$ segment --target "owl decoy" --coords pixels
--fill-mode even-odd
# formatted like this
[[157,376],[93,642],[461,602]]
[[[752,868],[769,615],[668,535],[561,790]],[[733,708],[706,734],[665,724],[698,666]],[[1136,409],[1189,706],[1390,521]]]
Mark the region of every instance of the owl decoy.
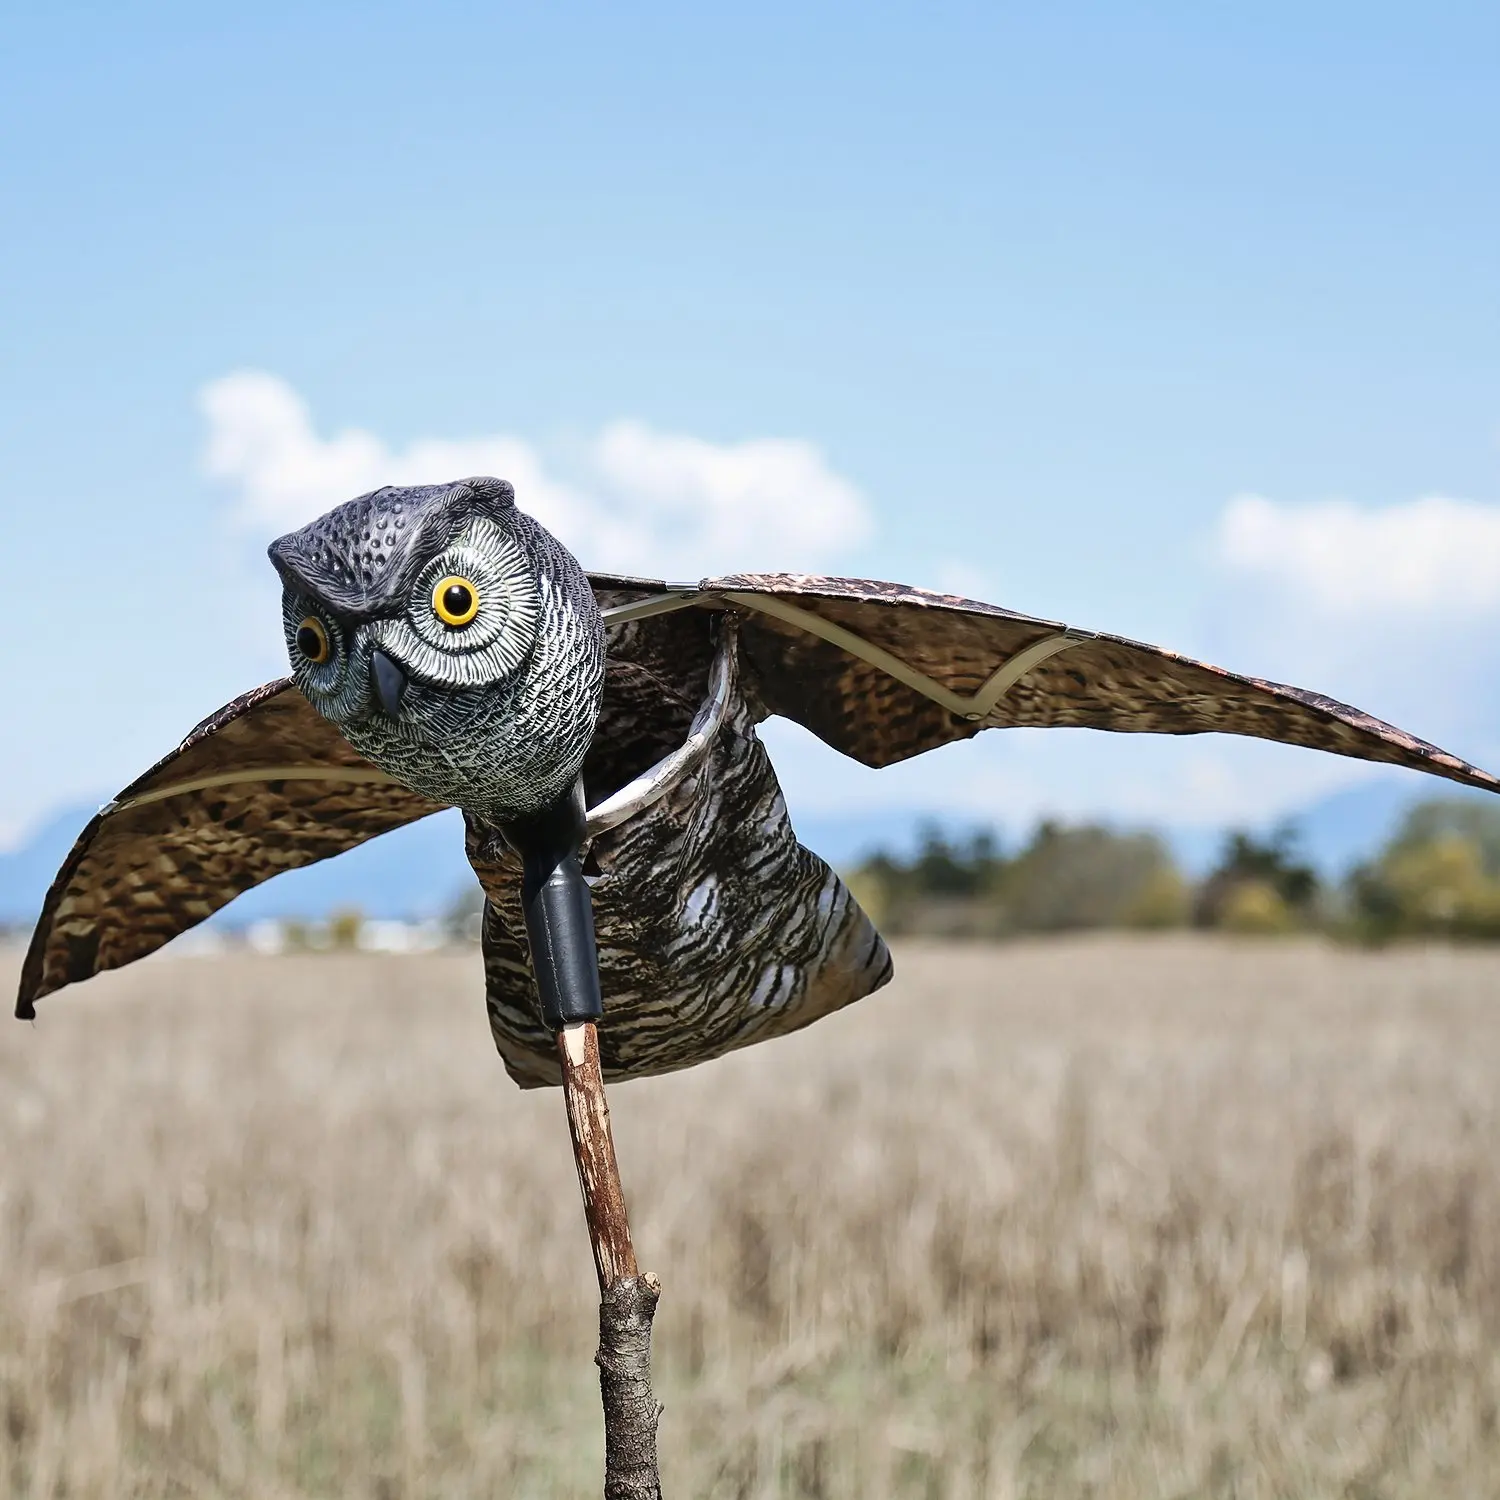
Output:
[[588,573],[492,478],[376,491],[273,543],[269,554],[281,577],[292,676],[253,690],[214,714],[88,823],[48,893],[22,972],[17,1014],[29,1018],[42,995],[148,954],[272,875],[326,858],[451,804],[465,813],[468,857],[486,893],[482,936],[490,1027],[509,1073],[524,1088],[559,1082],[559,1063],[525,932],[537,891],[536,850],[582,849],[591,903],[603,997],[599,1042],[606,1078],[657,1074],[797,1029],[874,991],[892,974],[886,944],[835,873],[797,841],[756,724],[782,714],[866,765],[881,767],[993,727],[1060,726],[1175,734],[1229,732],[1397,764],[1496,792],[1496,777],[1377,719],[1320,695],[1224,671],[1151,646],[895,584],[801,575],[730,575],[687,585]]

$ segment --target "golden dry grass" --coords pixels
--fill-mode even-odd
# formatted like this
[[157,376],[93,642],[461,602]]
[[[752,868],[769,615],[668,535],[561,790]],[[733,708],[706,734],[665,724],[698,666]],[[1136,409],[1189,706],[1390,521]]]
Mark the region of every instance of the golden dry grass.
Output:
[[[1500,1144],[1500,954],[1435,950],[1364,956],[1312,945],[1238,945],[1180,937],[900,951],[892,990],[806,1032],[682,1076],[614,1089],[615,1122],[643,1260],[666,1282],[656,1349],[668,1497],[1489,1496],[1500,1486],[1496,1151]],[[0,1327],[3,1489],[16,1496],[596,1496],[600,1465],[591,1268],[557,1094],[521,1095],[505,1080],[487,1037],[474,955],[420,958],[159,959],[46,1002],[37,1026],[0,1028]]]

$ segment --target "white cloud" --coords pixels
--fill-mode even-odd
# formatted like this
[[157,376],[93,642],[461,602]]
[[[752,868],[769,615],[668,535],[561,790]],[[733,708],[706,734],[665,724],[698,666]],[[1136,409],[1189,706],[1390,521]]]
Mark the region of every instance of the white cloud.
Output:
[[634,420],[611,423],[577,455],[565,479],[534,445],[506,433],[461,440],[421,439],[395,451],[374,434],[356,428],[321,438],[303,398],[285,380],[260,372],[238,372],[209,383],[199,401],[209,425],[207,472],[237,490],[239,519],[258,529],[289,530],[348,498],[385,484],[434,483],[485,473],[512,481],[520,504],[552,530],[593,569],[675,577],[755,569],[808,570],[828,563],[868,538],[873,528],[868,503],[855,485],[832,469],[815,444],[789,439],[761,439],[720,446],[691,436],[660,433]]
[[1254,494],[1232,499],[1221,516],[1217,539],[1220,559],[1233,570],[1284,589],[1301,602],[1337,616],[1400,612],[1449,618],[1486,613],[1500,607],[1500,506],[1436,496],[1376,509],[1336,500],[1296,506],[1281,504]]
[[657,433],[637,421],[617,421],[604,429],[593,449],[597,473],[621,502],[664,532],[699,531],[703,547],[726,559],[763,544],[768,534],[800,550],[829,555],[865,538],[871,530],[869,513],[859,489],[829,468],[817,447],[797,440],[763,439],[719,446],[697,438]]

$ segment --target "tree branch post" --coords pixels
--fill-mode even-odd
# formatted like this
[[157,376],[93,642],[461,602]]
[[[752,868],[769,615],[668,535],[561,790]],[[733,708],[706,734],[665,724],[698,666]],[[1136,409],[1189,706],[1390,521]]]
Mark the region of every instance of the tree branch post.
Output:
[[654,1274],[638,1272],[614,1148],[594,1024],[584,1023],[563,1028],[558,1037],[567,1114],[600,1290],[600,1344],[595,1359],[599,1367],[606,1442],[605,1500],[661,1500],[655,1433],[661,1410],[651,1387],[649,1343],[661,1286]]
[[506,837],[523,857],[522,905],[544,1022],[557,1038],[567,1116],[601,1295],[599,1366],[605,1433],[604,1500],[661,1500],[655,1433],[660,1413],[649,1379],[651,1328],[661,1289],[657,1277],[638,1273],[605,1096],[596,1023],[603,1013],[590,895],[578,857],[586,818],[581,782],[570,793],[539,815],[506,828]]

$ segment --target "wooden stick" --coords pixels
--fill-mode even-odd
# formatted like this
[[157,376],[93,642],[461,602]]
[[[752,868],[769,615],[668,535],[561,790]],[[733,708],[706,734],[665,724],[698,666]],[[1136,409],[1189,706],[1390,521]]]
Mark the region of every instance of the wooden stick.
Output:
[[588,1022],[565,1027],[558,1035],[566,1108],[601,1294],[623,1278],[639,1275],[614,1147],[601,1069],[596,1026]]
[[595,1024],[588,1022],[566,1026],[557,1034],[567,1115],[601,1295],[599,1365],[606,1440],[605,1500],[661,1500],[655,1433],[661,1410],[651,1389],[650,1344],[652,1324],[661,1289],[657,1277],[638,1271],[612,1136]]

